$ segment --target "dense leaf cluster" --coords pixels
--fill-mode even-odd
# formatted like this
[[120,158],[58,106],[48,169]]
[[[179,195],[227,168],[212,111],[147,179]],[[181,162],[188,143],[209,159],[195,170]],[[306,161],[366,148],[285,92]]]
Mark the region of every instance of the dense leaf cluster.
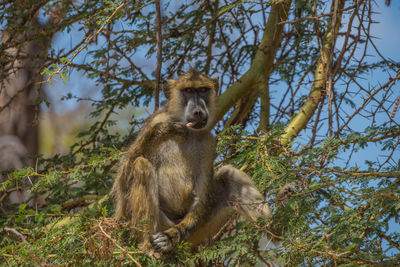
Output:
[[[353,144],[359,148],[376,137],[394,132],[388,128],[386,132],[371,130],[369,135],[357,133],[338,139],[329,138],[318,148],[312,149],[305,147],[297,151],[286,151],[274,155],[274,141],[281,131],[276,131],[270,135],[254,136],[246,134],[239,129],[232,129],[219,135],[219,151],[224,151],[216,164],[232,164],[252,175],[257,186],[268,194],[267,202],[273,207],[274,215],[272,219],[253,222],[240,222],[227,228],[227,232],[198,253],[191,252],[185,244],[179,245],[163,263],[168,264],[184,263],[191,264],[202,262],[212,264],[255,264],[270,260],[287,262],[291,265],[324,265],[333,260],[351,265],[379,263],[389,265],[397,263],[396,245],[400,236],[397,232],[389,231],[390,223],[399,223],[398,180],[398,169],[385,170],[377,176],[373,171],[345,170],[334,164],[336,158]],[[107,167],[120,155],[120,151],[102,150],[96,157],[85,160],[85,164],[66,171],[50,171],[39,174],[30,169],[23,169],[13,173],[9,185],[28,176],[40,176],[34,190],[50,190],[49,200],[52,204],[38,210],[30,209],[25,205],[2,219],[2,229],[5,233],[0,240],[4,258],[12,265],[83,265],[88,264],[97,266],[135,264],[126,254],[132,255],[135,260],[146,266],[161,264],[160,260],[151,259],[139,250],[135,242],[135,231],[126,224],[112,219],[113,205],[109,199],[76,213],[68,199],[77,200],[89,192],[98,196],[105,195],[110,189],[112,169]],[[290,181],[299,188],[286,204],[278,208],[275,204],[275,194],[279,188]],[[281,241],[280,245],[273,250],[259,251],[259,239],[266,236],[273,236],[275,241]],[[27,242],[22,242],[19,236],[3,229],[11,226],[25,236]],[[85,187],[75,189],[68,184],[77,180],[85,182]],[[320,167],[321,158],[326,158],[327,167]],[[85,205],[83,200],[74,204],[78,206]]]

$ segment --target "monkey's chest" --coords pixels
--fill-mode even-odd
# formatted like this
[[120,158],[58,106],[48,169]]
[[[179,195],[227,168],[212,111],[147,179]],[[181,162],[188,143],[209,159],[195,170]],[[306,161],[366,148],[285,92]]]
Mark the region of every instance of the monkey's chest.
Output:
[[155,163],[156,167],[160,208],[168,215],[177,218],[186,214],[192,204],[194,185],[193,171],[190,167],[192,164],[191,156],[183,149],[173,142],[166,142],[165,144],[161,145],[159,151],[157,159]]

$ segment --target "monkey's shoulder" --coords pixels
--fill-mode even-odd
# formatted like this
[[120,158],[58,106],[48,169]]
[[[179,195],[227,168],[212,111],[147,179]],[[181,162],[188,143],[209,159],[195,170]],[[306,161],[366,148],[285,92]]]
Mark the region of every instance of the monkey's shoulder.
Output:
[[167,113],[165,109],[158,111],[149,116],[144,122],[140,132],[144,132],[152,128],[154,128],[154,126],[160,123],[163,123],[172,122],[173,120],[169,114]]
[[160,131],[159,127],[156,126],[164,123],[165,124],[173,121],[170,115],[163,110],[160,111],[156,112],[155,112],[144,121],[142,126],[138,132],[138,133],[135,139],[134,144],[141,140],[146,134],[147,136],[149,132],[156,131],[154,130]]

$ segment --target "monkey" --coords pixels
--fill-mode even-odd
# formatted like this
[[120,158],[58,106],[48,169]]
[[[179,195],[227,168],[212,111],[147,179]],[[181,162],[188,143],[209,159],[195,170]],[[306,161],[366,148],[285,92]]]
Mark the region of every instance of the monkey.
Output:
[[167,80],[163,90],[167,100],[167,106],[149,117],[144,123],[135,140],[130,146],[117,174],[111,191],[115,204],[116,218],[128,220],[130,224],[141,229],[140,248],[150,253],[167,253],[181,241],[185,240],[195,247],[215,235],[236,211],[250,220],[254,220],[261,216],[268,218],[271,214],[270,207],[264,202],[265,198],[257,189],[248,175],[232,166],[228,165],[215,170],[213,164],[216,157],[216,139],[211,132],[213,120],[215,119],[218,84],[218,78],[207,77],[194,69],[190,70],[174,80]]

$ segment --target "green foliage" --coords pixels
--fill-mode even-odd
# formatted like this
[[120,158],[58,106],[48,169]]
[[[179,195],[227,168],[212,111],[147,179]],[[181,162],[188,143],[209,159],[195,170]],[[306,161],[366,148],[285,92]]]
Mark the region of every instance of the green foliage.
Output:
[[[304,105],[320,51],[321,31],[325,30],[329,16],[325,15],[313,20],[307,19],[316,15],[318,10],[328,11],[327,1],[294,0],[289,18],[296,21],[287,25],[269,83],[271,91],[268,97],[272,99],[269,132],[261,134],[252,127],[261,120],[256,115],[261,106],[256,102],[240,125],[225,129],[221,123],[216,128],[218,139],[216,167],[231,164],[249,174],[258,188],[265,193],[273,212],[272,218],[250,222],[238,220],[212,242],[198,251],[191,251],[184,241],[162,260],[143,255],[136,242],[137,231],[126,223],[113,219],[114,206],[107,196],[111,188],[117,164],[142,123],[138,111],[147,110],[152,105],[156,48],[153,1],[67,1],[9,1],[1,4],[0,17],[10,32],[24,33],[24,39],[0,46],[0,62],[8,62],[7,49],[21,46],[43,34],[74,35],[78,40],[51,47],[40,73],[50,82],[59,75],[64,83],[71,77],[71,70],[79,71],[98,88],[93,98],[86,99],[76,92],[66,91],[61,100],[87,100],[91,104],[90,123],[78,136],[78,140],[67,153],[49,158],[37,156],[35,166],[2,172],[8,179],[0,184],[1,204],[9,194],[23,187],[29,187],[33,196],[46,196],[45,206],[15,205],[2,205],[0,211],[0,266],[174,266],[178,264],[216,266],[252,266],[272,261],[294,266],[395,266],[400,260],[400,235],[392,226],[399,223],[400,197],[400,163],[397,154],[400,133],[396,119],[380,122],[381,116],[393,110],[394,100],[385,97],[398,95],[384,86],[375,93],[364,89],[352,93],[349,88],[361,86],[362,82],[350,83],[372,70],[386,70],[394,86],[400,64],[383,59],[375,62],[354,59],[352,52],[360,48],[345,49],[344,60],[348,66],[336,74],[346,86],[334,88],[334,105],[340,103],[331,116],[326,108],[328,96],[321,105],[321,116],[316,114],[303,135],[290,147],[280,147],[279,140],[287,122]],[[272,2],[237,1],[227,2],[192,0],[179,3],[165,1],[162,21],[163,43],[163,80],[175,77],[192,66],[207,74],[221,76],[220,85],[222,91],[240,79],[254,58]],[[127,134],[120,134],[114,130],[119,122],[110,116],[123,109],[133,109],[134,116]],[[41,10],[41,20],[60,19],[49,27],[19,24],[21,10],[28,13],[27,19],[34,17],[35,12]],[[298,189],[286,203],[278,205],[275,194],[287,183],[293,183]],[[385,159],[358,160],[359,153],[367,153],[371,145],[376,146]],[[271,236],[280,244],[265,251],[259,250],[259,240]],[[332,135],[326,125],[329,116],[338,118]],[[352,35],[351,45],[366,42],[363,36]],[[360,119],[362,127],[352,125],[352,117]],[[234,109],[239,110],[248,99],[244,98]],[[38,98],[36,103],[50,104],[44,99]],[[368,8],[357,5],[357,12]],[[339,60],[335,50],[334,60]]]
[[[296,266],[329,264],[333,259],[344,264],[371,264],[373,259],[384,264],[395,264],[397,255],[391,256],[387,252],[393,250],[400,237],[397,233],[387,233],[388,225],[391,220],[399,221],[398,185],[390,175],[377,177],[371,173],[355,170],[344,171],[336,166],[325,167],[317,166],[324,156],[330,165],[335,162],[340,152],[349,148],[349,144],[362,146],[370,140],[386,133],[371,130],[369,135],[354,133],[340,139],[328,138],[318,148],[282,152],[278,155],[273,151],[277,146],[274,142],[281,132],[279,128],[267,135],[252,136],[236,127],[219,134],[218,152],[224,151],[217,162],[230,163],[250,174],[259,188],[267,193],[267,199],[275,212],[272,219],[238,223],[232,231],[197,253],[190,252],[188,244],[182,243],[162,262],[167,266],[180,262],[190,265],[197,263],[240,265],[252,265],[270,260],[288,262]],[[30,169],[21,169],[11,175],[14,179],[37,175],[41,177],[34,190],[53,190],[49,198],[53,204],[37,211],[22,204],[14,214],[3,217],[3,226],[12,227],[27,237],[29,245],[7,230],[0,240],[2,252],[11,265],[28,266],[42,263],[61,265],[86,265],[106,266],[122,264],[135,265],[126,253],[145,266],[158,266],[162,263],[143,254],[138,248],[134,239],[136,230],[123,223],[112,219],[113,206],[110,200],[97,209],[90,209],[78,215],[80,219],[60,227],[53,227],[54,223],[70,216],[68,206],[63,205],[68,198],[75,199],[87,192],[86,186],[100,195],[107,194],[111,183],[106,166],[120,157],[119,150],[106,148],[86,159],[85,163],[65,171],[49,171],[39,174]],[[284,185],[290,182],[295,183],[299,189],[285,205],[278,207],[274,204],[275,193]],[[281,245],[274,249],[263,252],[258,250],[259,238],[272,234],[283,239]],[[78,180],[86,182],[85,188],[74,191],[69,182]],[[389,242],[382,248],[384,240]]]

